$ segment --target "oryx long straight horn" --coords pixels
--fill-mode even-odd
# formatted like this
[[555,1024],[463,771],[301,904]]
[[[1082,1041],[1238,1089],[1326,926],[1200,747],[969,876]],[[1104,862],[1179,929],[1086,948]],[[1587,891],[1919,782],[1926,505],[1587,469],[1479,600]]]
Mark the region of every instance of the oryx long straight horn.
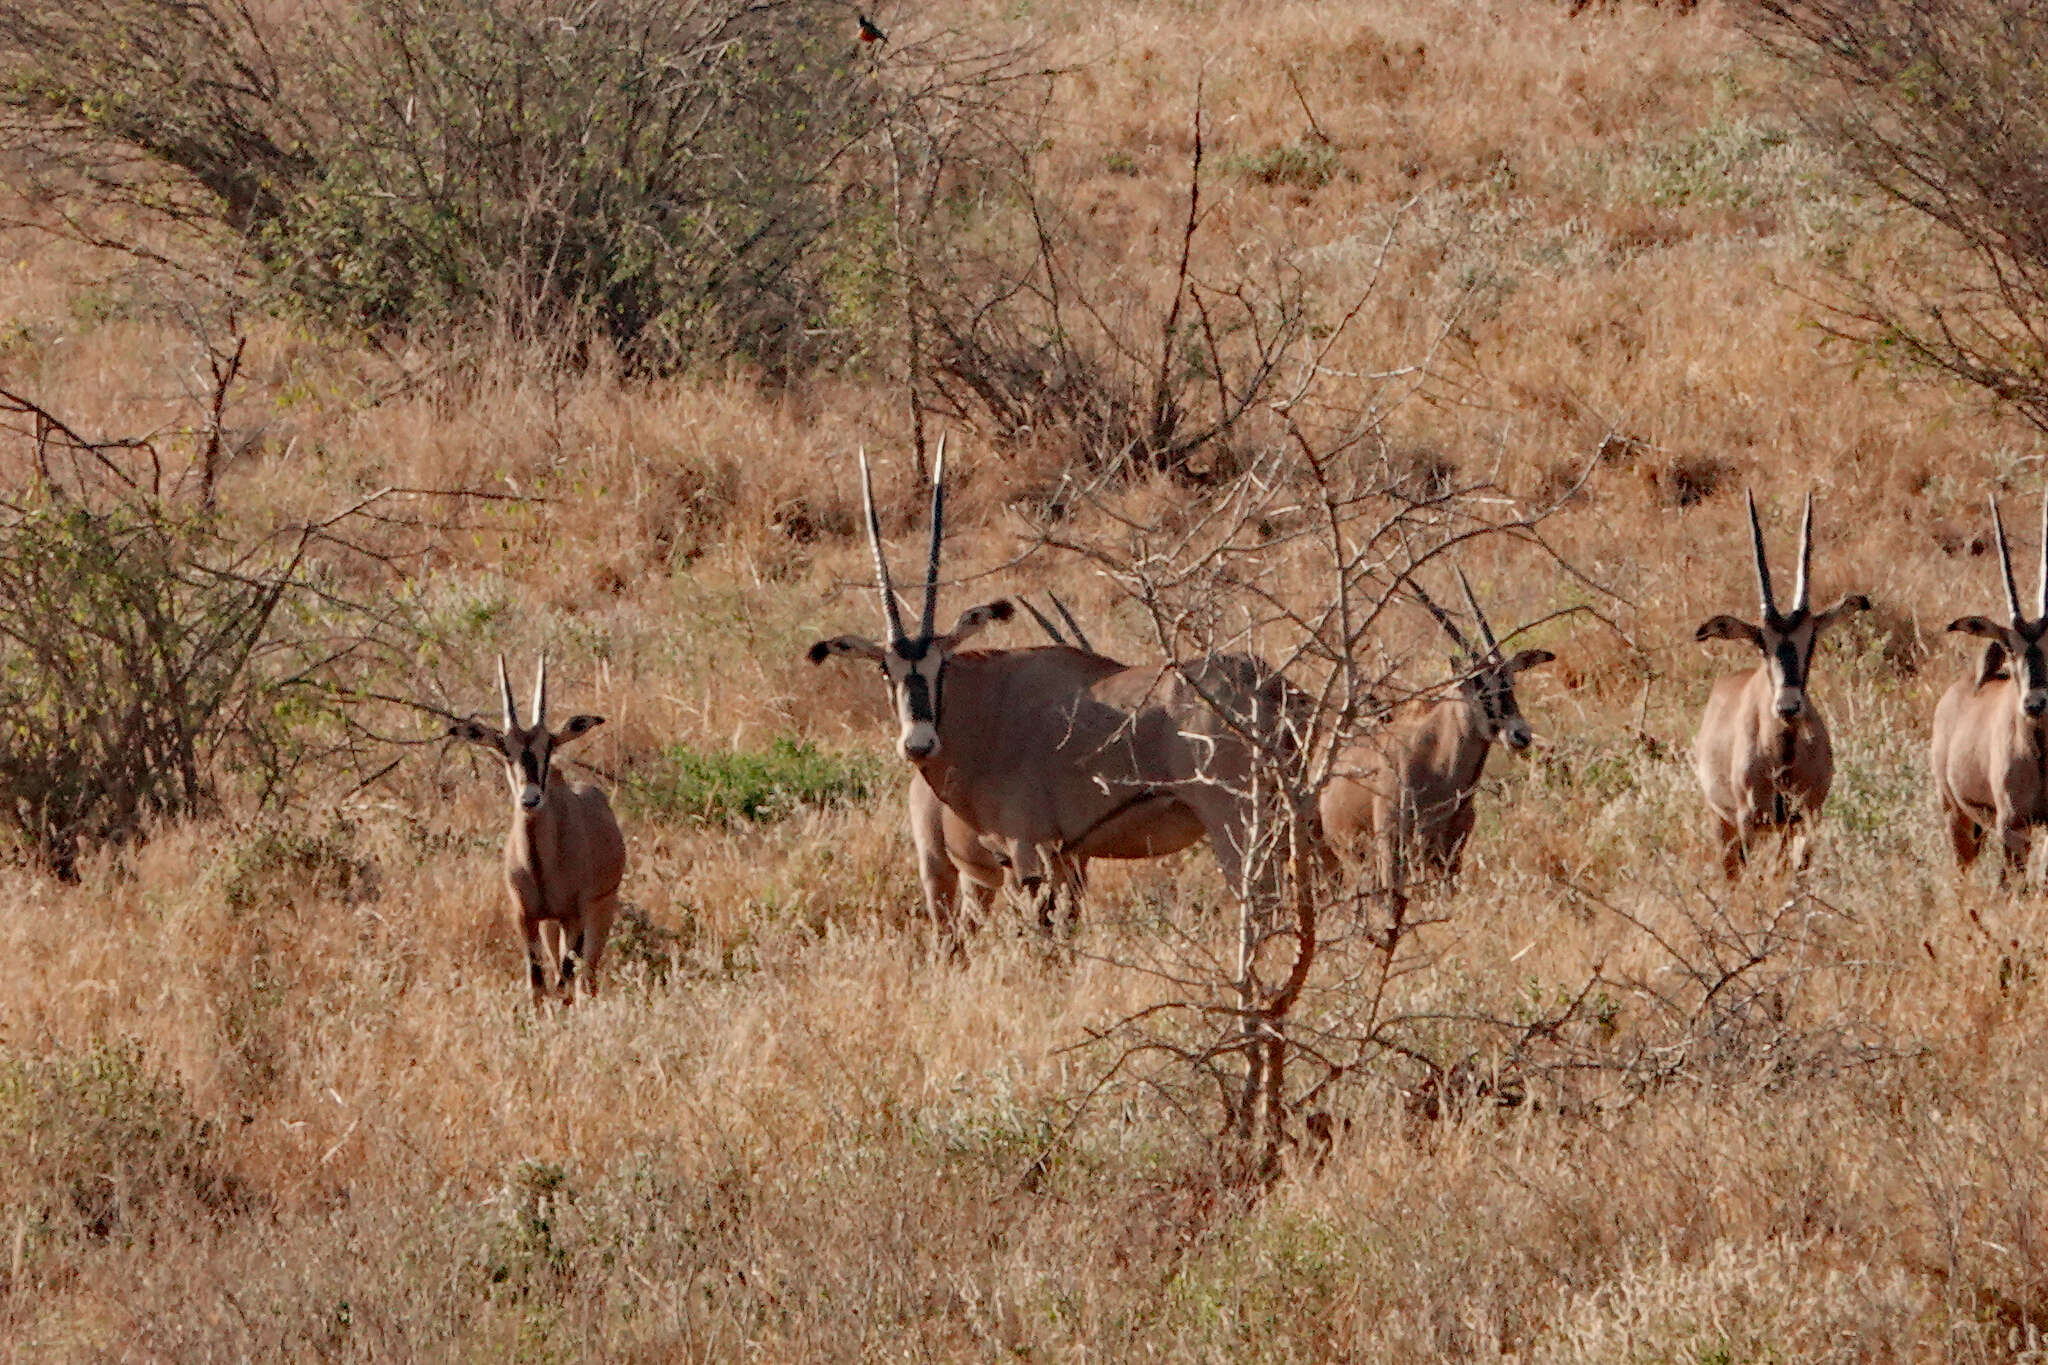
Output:
[[862,487],[864,515],[875,567],[878,588],[881,595],[888,638],[892,642],[905,638],[901,620],[900,608],[890,575],[882,539],[879,517],[875,505],[870,467],[863,447],[858,456]]

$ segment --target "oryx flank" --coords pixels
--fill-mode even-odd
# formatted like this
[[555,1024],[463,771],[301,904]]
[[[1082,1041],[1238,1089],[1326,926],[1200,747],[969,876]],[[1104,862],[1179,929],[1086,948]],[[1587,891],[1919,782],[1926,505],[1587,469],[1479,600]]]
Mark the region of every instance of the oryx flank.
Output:
[[604,792],[561,776],[552,768],[553,753],[604,723],[602,717],[578,714],[556,733],[548,729],[546,659],[541,657],[534,690],[532,727],[521,727],[502,655],[497,665],[503,712],[502,730],[470,718],[451,727],[450,734],[491,751],[502,760],[511,794],[511,825],[505,849],[505,881],[509,911],[525,945],[529,978],[536,1006],[546,997],[549,964],[559,968],[559,991],[564,1004],[572,1000],[579,977],[586,995],[597,993],[597,967],[616,912],[626,853],[621,833]]
[[[1088,854],[1069,854],[1057,849],[1040,850],[1038,861],[1047,871],[1047,883],[1035,889],[1021,886],[1007,854],[940,801],[920,772],[913,772],[908,794],[908,810],[927,911],[934,923],[949,934],[961,928],[956,918],[961,887],[965,884],[971,922],[986,919],[1005,885],[1035,905],[1041,929],[1054,930],[1060,900],[1067,902],[1070,929],[1078,920],[1081,897],[1085,893],[1088,857],[1137,859],[1162,856],[1189,847],[1203,836],[1203,827],[1193,813],[1177,803],[1173,817],[1148,810],[1138,820],[1117,822],[1090,838]],[[1080,651],[1093,653],[1085,633],[1056,594],[1048,596]],[[1070,643],[1058,626],[1026,598],[1017,599],[1056,646]]]
[[915,635],[905,631],[883,550],[866,459],[860,462],[866,518],[888,635],[883,643],[853,635],[818,641],[809,652],[814,663],[840,653],[870,659],[882,668],[899,721],[899,753],[916,768],[939,803],[1005,858],[1020,885],[1031,890],[1047,880],[1049,855],[1075,858],[1171,851],[1185,846],[1188,816],[1206,833],[1232,892],[1251,895],[1246,864],[1255,827],[1253,738],[1276,747],[1285,742],[1282,710],[1292,694],[1258,660],[1222,655],[1156,668],[1135,668],[1070,645],[984,652],[962,648],[980,629],[1014,615],[1006,599],[970,607],[944,635],[935,631],[944,502],[943,440],[932,485],[931,536],[920,621]]
[[1936,708],[1931,751],[1934,780],[1959,866],[1966,869],[1977,859],[1987,833],[1996,832],[2002,846],[2001,880],[2024,870],[2034,827],[2048,822],[2048,663],[2041,642],[2048,631],[2048,496],[2044,496],[2042,565],[2038,616],[2030,620],[2023,612],[2013,572],[2010,547],[1995,498],[1990,502],[2010,622],[2007,626],[1978,615],[1953,621],[1946,629],[1987,640],[1975,676],[1958,681],[1945,691]]
[[1485,647],[1475,649],[1447,614],[1415,584],[1410,589],[1452,639],[1458,651],[1453,665],[1461,670],[1451,696],[1405,704],[1381,728],[1345,746],[1319,801],[1323,830],[1331,845],[1355,862],[1369,861],[1399,921],[1414,875],[1447,883],[1455,879],[1476,817],[1472,800],[1492,746],[1496,740],[1519,752],[1532,743],[1531,727],[1518,710],[1513,676],[1557,657],[1548,650],[1528,649],[1506,658],[1461,569],[1457,574]]
[[[1828,727],[1807,693],[1809,671],[1819,634],[1850,613],[1870,609],[1868,597],[1852,593],[1818,614],[1810,610],[1813,498],[1807,493],[1798,554],[1798,573],[1791,610],[1781,614],[1775,601],[1754,497],[1746,493],[1762,619],[1758,625],[1720,614],[1697,627],[1696,640],[1744,640],[1763,655],[1756,667],[1719,678],[1711,691],[1694,745],[1695,767],[1706,802],[1718,825],[1725,875],[1735,878],[1757,835],[1770,829],[1786,840],[1819,814],[1832,784],[1833,764]],[[1809,853],[1802,835],[1794,866],[1803,866]]]

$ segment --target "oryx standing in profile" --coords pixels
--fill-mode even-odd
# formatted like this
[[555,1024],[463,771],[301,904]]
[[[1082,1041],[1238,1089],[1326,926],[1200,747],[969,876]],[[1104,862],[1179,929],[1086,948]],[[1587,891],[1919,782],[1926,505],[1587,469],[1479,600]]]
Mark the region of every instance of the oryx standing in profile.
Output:
[[1414,860],[1423,878],[1454,882],[1476,817],[1473,798],[1494,742],[1521,752],[1534,738],[1514,693],[1514,675],[1556,659],[1549,650],[1526,649],[1506,658],[1461,569],[1457,575],[1485,648],[1475,649],[1445,611],[1414,583],[1409,586],[1459,650],[1453,664],[1462,670],[1451,696],[1407,704],[1380,728],[1345,746],[1319,801],[1324,834],[1336,849],[1373,866],[1381,889],[1391,897],[1397,924],[1402,915]]
[[[1832,784],[1833,760],[1828,727],[1806,691],[1811,663],[1820,634],[1847,615],[1870,609],[1869,597],[1852,593],[1818,614],[1810,611],[1813,497],[1807,493],[1798,553],[1798,573],[1791,611],[1780,613],[1775,601],[1754,496],[1746,493],[1761,611],[1761,623],[1753,624],[1728,615],[1717,615],[1697,627],[1696,640],[1729,639],[1753,644],[1763,657],[1754,668],[1720,677],[1712,689],[1694,745],[1695,767],[1705,800],[1719,827],[1724,873],[1734,879],[1758,834],[1770,830],[1787,840],[1819,814]],[[1802,836],[1794,866],[1803,866],[1809,852]]]
[[2039,615],[2031,619],[2024,615],[2013,571],[2009,543],[1995,497],[1991,509],[2010,621],[2006,626],[1981,616],[1960,617],[1946,629],[1987,640],[1974,676],[1955,682],[1943,695],[1936,709],[1931,750],[1933,777],[1959,867],[1966,871],[1978,856],[1987,833],[1997,833],[2002,851],[2001,882],[2024,870],[2035,827],[2048,823],[2048,660],[2044,660],[2042,641],[2048,630],[2048,495],[2044,495]]
[[598,964],[616,912],[625,859],[624,840],[604,792],[556,774],[551,764],[555,752],[603,724],[603,717],[578,714],[556,733],[548,728],[546,657],[540,659],[534,690],[532,727],[521,727],[502,654],[497,663],[503,712],[502,730],[471,719],[453,725],[448,733],[492,752],[502,761],[511,794],[511,824],[505,851],[505,884],[510,914],[526,948],[529,981],[537,1007],[546,997],[550,963],[558,968],[560,997],[570,1004],[579,978],[585,995],[596,995]]
[[1208,838],[1233,895],[1253,895],[1273,876],[1269,859],[1252,869],[1253,840],[1261,831],[1257,768],[1263,754],[1283,752],[1293,695],[1271,671],[1247,656],[1218,656],[1155,668],[1136,668],[1069,645],[994,651],[963,648],[984,627],[1014,615],[1007,599],[971,607],[942,635],[935,628],[944,507],[944,444],[942,440],[932,486],[930,543],[919,626],[906,632],[884,554],[867,461],[861,458],[864,505],[887,633],[885,642],[847,635],[816,642],[808,653],[814,664],[839,653],[867,658],[882,668],[899,724],[898,752],[916,768],[941,806],[1004,858],[1020,884],[1030,889],[1046,881],[1050,858],[1108,856],[1107,849],[1170,852],[1185,846],[1189,818]]

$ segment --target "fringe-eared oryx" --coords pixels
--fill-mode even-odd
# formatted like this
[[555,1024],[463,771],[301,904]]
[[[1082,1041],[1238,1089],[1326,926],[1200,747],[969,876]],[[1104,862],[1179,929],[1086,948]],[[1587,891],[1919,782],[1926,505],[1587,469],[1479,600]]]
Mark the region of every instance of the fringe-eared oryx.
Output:
[[2011,624],[2005,626],[1980,615],[1954,620],[1946,629],[1987,640],[1975,676],[1957,681],[1943,694],[1936,709],[1931,749],[1933,776],[1958,864],[1966,870],[1978,856],[1987,833],[1997,833],[2002,849],[2001,880],[2024,869],[2035,826],[2048,823],[2048,672],[2042,641],[2048,630],[2048,495],[2044,495],[2039,615],[2030,620],[2023,612],[2012,566],[2009,544],[1995,498],[1990,503]]
[[1449,697],[1412,703],[1398,711],[1382,728],[1347,745],[1319,799],[1323,831],[1333,846],[1360,861],[1369,860],[1399,919],[1409,885],[1411,857],[1423,877],[1447,882],[1455,878],[1476,817],[1472,800],[1493,742],[1499,741],[1518,751],[1528,748],[1533,736],[1516,703],[1514,675],[1555,659],[1549,650],[1527,649],[1505,658],[1462,570],[1457,575],[1486,648],[1476,650],[1446,613],[1415,584],[1410,588],[1458,647],[1456,691]]
[[[1868,597],[1852,593],[1818,614],[1809,610],[1813,501],[1810,491],[1805,499],[1793,607],[1782,615],[1776,607],[1754,497],[1746,493],[1762,621],[1757,624],[1718,614],[1697,627],[1696,640],[1734,639],[1754,645],[1764,657],[1754,668],[1720,677],[1712,689],[1694,745],[1695,768],[1708,806],[1719,826],[1724,872],[1733,879],[1757,834],[1770,829],[1787,838],[1819,813],[1832,784],[1833,760],[1827,724],[1807,694],[1808,674],[1821,632],[1850,613],[1870,609]],[[1807,851],[1802,845],[1795,862],[1803,862]]]
[[1109,850],[1176,850],[1190,816],[1209,839],[1233,894],[1255,894],[1246,868],[1255,834],[1257,745],[1285,746],[1285,710],[1294,700],[1284,683],[1251,657],[1225,655],[1155,668],[1132,667],[1070,645],[995,651],[962,648],[981,629],[1014,613],[1008,600],[970,607],[944,635],[935,630],[944,501],[942,442],[932,488],[930,546],[917,633],[906,633],[883,551],[867,463],[861,460],[864,504],[888,635],[884,642],[849,635],[818,641],[809,652],[813,663],[844,653],[875,661],[884,672],[899,722],[898,751],[916,767],[939,803],[1007,859],[1012,873],[1027,890],[1045,882],[1049,858],[1108,856]]
[[545,655],[540,660],[534,691],[532,727],[521,727],[502,655],[497,663],[503,711],[502,730],[471,719],[451,726],[450,734],[491,751],[503,761],[511,795],[511,825],[505,850],[505,880],[509,911],[524,941],[530,983],[537,1006],[546,996],[549,963],[558,966],[560,995],[568,1004],[580,976],[584,994],[596,994],[596,970],[616,912],[626,853],[621,833],[604,792],[561,776],[552,769],[553,753],[604,723],[602,717],[578,714],[556,733],[548,729]]
[[[1175,802],[1171,813],[1149,806],[1130,819],[1115,822],[1091,835],[1086,854],[1047,850],[1039,857],[1048,874],[1047,883],[1032,891],[1019,885],[1007,854],[940,801],[920,772],[913,771],[908,796],[910,823],[928,915],[943,933],[955,933],[963,882],[972,921],[986,920],[999,893],[1009,884],[1035,902],[1041,927],[1052,930],[1060,898],[1067,900],[1069,916],[1077,919],[1086,884],[1088,858],[1133,859],[1160,857],[1189,847],[1203,836],[1203,828],[1192,812]],[[1084,632],[1057,595],[1048,596],[1080,651],[1094,652]],[[1027,598],[1018,599],[1056,647],[1070,643],[1058,627]]]

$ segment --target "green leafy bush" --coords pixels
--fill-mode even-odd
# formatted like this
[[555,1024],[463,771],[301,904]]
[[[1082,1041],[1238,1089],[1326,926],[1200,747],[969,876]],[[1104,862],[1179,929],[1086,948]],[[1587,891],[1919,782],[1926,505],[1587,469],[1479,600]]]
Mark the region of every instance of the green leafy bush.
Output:
[[706,753],[681,745],[671,746],[654,762],[630,779],[624,790],[624,801],[641,812],[707,824],[764,823],[782,819],[802,808],[865,800],[887,785],[885,765],[869,757],[828,754],[808,742],[779,736],[766,751]]
[[96,171],[115,153],[182,172],[207,193],[185,208],[240,235],[286,294],[320,314],[352,324],[452,327],[480,320],[532,336],[605,340],[632,364],[663,367],[697,355],[742,352],[775,364],[802,358],[830,307],[825,282],[841,197],[864,182],[846,163],[887,105],[843,5],[807,0],[353,0],[309,9],[250,7],[233,0],[82,0],[0,7],[0,108],[12,109],[12,131],[77,166],[82,135]]
[[0,508],[0,801],[0,817],[62,872],[83,843],[132,837],[150,816],[195,811],[212,792],[211,758],[220,741],[250,716],[246,664],[266,633],[285,584],[208,566],[203,532],[122,507],[102,512],[63,502]]
[[[215,513],[164,486],[161,455],[145,441],[88,442],[44,410],[0,392],[0,441],[19,435],[34,441],[35,473],[19,488],[0,489],[0,838],[65,877],[85,846],[136,839],[158,818],[197,814],[230,793],[273,804],[303,785],[294,779],[388,762],[389,755],[354,715],[363,702],[355,690],[366,672],[416,653],[408,603],[383,596],[364,604],[334,577],[350,546],[339,538],[374,498],[320,521],[237,534]],[[34,416],[34,432],[13,430],[9,416]]]

